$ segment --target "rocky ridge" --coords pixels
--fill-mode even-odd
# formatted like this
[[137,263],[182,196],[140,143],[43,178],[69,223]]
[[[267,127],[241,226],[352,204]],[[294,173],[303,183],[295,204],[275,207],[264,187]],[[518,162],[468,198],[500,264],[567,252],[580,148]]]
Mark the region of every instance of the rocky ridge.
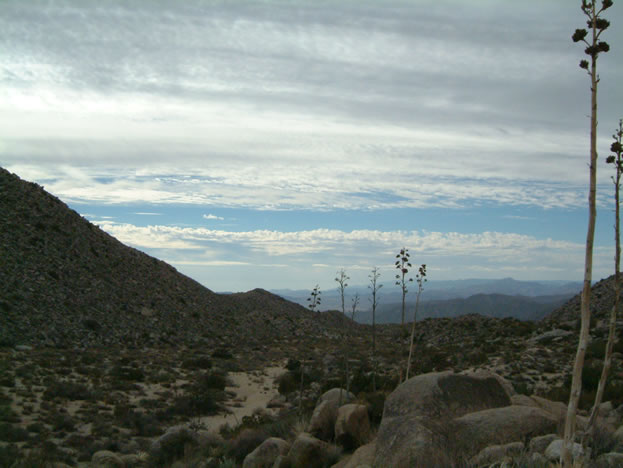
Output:
[[303,307],[259,289],[245,293],[226,295],[214,293],[164,262],[123,244],[88,221],[37,184],[24,181],[4,169],[0,168],[0,325],[0,344],[36,344],[62,346],[170,344],[199,341],[225,344],[246,339],[251,343],[279,337],[323,334],[337,326],[344,330],[344,322],[338,314],[314,314]]

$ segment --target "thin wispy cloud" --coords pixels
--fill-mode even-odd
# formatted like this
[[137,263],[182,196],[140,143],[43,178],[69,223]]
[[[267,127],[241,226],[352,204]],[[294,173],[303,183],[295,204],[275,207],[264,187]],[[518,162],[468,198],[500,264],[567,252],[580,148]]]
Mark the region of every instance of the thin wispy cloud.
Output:
[[[408,246],[413,258],[422,263],[427,263],[434,277],[447,277],[459,269],[464,275],[502,277],[511,275],[521,279],[532,279],[537,275],[551,278],[566,277],[570,271],[580,273],[582,269],[582,244],[513,233],[487,232],[474,233],[359,230],[347,231],[324,229],[290,232],[263,230],[237,232],[202,228],[186,228],[171,226],[137,226],[104,221],[100,226],[123,242],[159,256],[184,271],[190,271],[209,286],[215,283],[213,268],[272,268],[284,277],[280,285],[297,287],[297,280],[318,281],[318,271],[335,270],[344,267],[351,273],[353,280],[363,284],[372,266],[378,265],[388,275],[393,275],[393,261],[397,246]],[[595,272],[608,272],[611,254],[608,248],[599,247],[595,252]],[[297,270],[297,278],[286,278]],[[319,263],[318,258],[331,260]]]
[[204,214],[202,217],[207,220],[224,220],[224,218],[222,217],[211,214]]

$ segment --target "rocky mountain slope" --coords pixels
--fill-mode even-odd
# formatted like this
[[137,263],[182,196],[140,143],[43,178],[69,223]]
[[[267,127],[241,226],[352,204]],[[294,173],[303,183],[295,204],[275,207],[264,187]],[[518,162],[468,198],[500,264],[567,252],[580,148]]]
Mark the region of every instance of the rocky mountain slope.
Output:
[[[608,320],[614,301],[614,275],[596,282],[592,287],[591,298],[591,315],[594,320]],[[573,323],[580,318],[580,311],[581,295],[579,294],[573,297],[562,306],[554,311],[543,320],[548,323]]]
[[92,345],[113,344],[138,345],[201,341],[218,344],[246,340],[252,343],[278,336],[283,337],[324,333],[338,325],[344,329],[338,314],[313,314],[305,308],[262,290],[256,290],[243,294],[219,295],[180,273],[164,262],[124,245],[83,218],[37,184],[26,182],[0,167],[0,328],[0,344]]

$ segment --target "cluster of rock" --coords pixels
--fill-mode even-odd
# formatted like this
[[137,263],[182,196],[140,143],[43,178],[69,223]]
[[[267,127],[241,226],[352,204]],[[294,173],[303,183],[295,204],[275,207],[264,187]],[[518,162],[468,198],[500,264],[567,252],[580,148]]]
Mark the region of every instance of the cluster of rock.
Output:
[[[558,434],[566,412],[566,405],[539,397],[516,394],[508,382],[499,376],[488,372],[437,372],[416,376],[401,384],[387,398],[381,423],[376,436],[372,439],[366,406],[357,403],[353,394],[338,388],[326,392],[319,398],[305,432],[298,434],[292,442],[272,436],[266,439],[243,459],[242,468],[310,468],[331,466],[337,468],[444,466],[492,467],[520,462],[527,466],[548,466],[559,461],[563,441]],[[623,408],[616,409],[608,402],[602,404],[598,426],[602,434],[607,434],[613,444],[603,453],[591,455],[591,441],[584,450],[580,442],[573,445],[573,457],[586,466],[607,467],[623,466]],[[92,466],[107,466],[122,467],[139,466],[147,460],[146,454],[121,455],[101,450],[93,455]],[[178,426],[169,430],[152,443],[152,453],[183,433],[200,445],[214,435]],[[580,416],[578,420],[579,437],[586,426],[587,418]]]
[[[267,439],[244,459],[243,468],[315,467],[320,468],[327,466],[331,460],[336,458],[342,449],[350,450],[358,448],[367,442],[370,436],[370,424],[366,405],[354,403],[355,396],[343,389],[335,388],[326,392],[319,398],[307,428],[307,432],[300,433],[291,445],[282,439],[272,438]],[[332,444],[333,440],[337,443],[338,447]]]
[[[354,453],[344,456],[333,468],[440,466],[450,466],[461,463],[476,467],[488,467],[520,460],[533,466],[546,466],[559,461],[563,441],[558,434],[566,413],[566,405],[539,397],[516,394],[510,384],[498,375],[486,372],[437,372],[417,376],[400,385],[387,398],[381,424],[376,438],[370,441],[370,428],[365,406],[352,403],[354,396],[344,390],[334,389],[324,394],[318,401],[306,432],[299,435],[291,446],[281,439],[268,439],[245,459],[244,468],[275,467],[326,466],[332,450],[331,441],[335,442],[345,451]],[[623,443],[622,409],[614,409],[610,403],[604,403],[601,408],[598,424],[616,443],[613,451],[596,456],[588,466],[612,467],[623,466]],[[574,443],[573,456],[579,460],[589,456],[580,443]],[[577,421],[580,436],[588,418],[580,416]]]
[[[453,466],[458,463],[484,467],[520,459],[536,466],[559,461],[562,441],[556,433],[566,412],[565,405],[534,396],[517,395],[505,380],[494,374],[484,372],[456,374],[452,372],[422,374],[401,384],[386,400],[382,421],[375,440],[357,450],[350,459],[344,459],[338,467],[384,466],[401,467],[426,466]],[[601,430],[609,431],[613,439],[618,441],[617,450],[623,450],[623,427],[621,423],[621,413],[607,403],[602,406],[603,416],[599,422]],[[623,453],[611,452],[601,455],[595,462],[597,466],[622,466]],[[573,453],[577,458],[588,456],[576,442]],[[586,418],[579,418],[579,429],[586,425]]]

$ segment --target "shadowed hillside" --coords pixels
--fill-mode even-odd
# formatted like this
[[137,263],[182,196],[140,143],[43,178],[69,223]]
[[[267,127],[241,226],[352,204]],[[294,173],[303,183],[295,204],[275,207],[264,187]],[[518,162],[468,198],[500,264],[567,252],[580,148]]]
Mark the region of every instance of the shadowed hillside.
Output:
[[122,343],[126,345],[167,344],[186,342],[226,343],[243,339],[253,342],[278,337],[315,334],[339,324],[341,319],[329,314],[314,314],[302,307],[262,290],[232,295],[216,294],[164,262],[126,246],[83,218],[37,184],[26,182],[0,167],[0,311],[0,344],[92,345]]
[[[594,283],[591,291],[591,315],[594,320],[608,320],[610,312],[614,302],[614,275]],[[547,323],[568,323],[577,321],[580,317],[580,310],[581,294],[578,294],[565,303],[564,305],[554,311],[544,319]],[[623,318],[619,313],[619,320]]]

